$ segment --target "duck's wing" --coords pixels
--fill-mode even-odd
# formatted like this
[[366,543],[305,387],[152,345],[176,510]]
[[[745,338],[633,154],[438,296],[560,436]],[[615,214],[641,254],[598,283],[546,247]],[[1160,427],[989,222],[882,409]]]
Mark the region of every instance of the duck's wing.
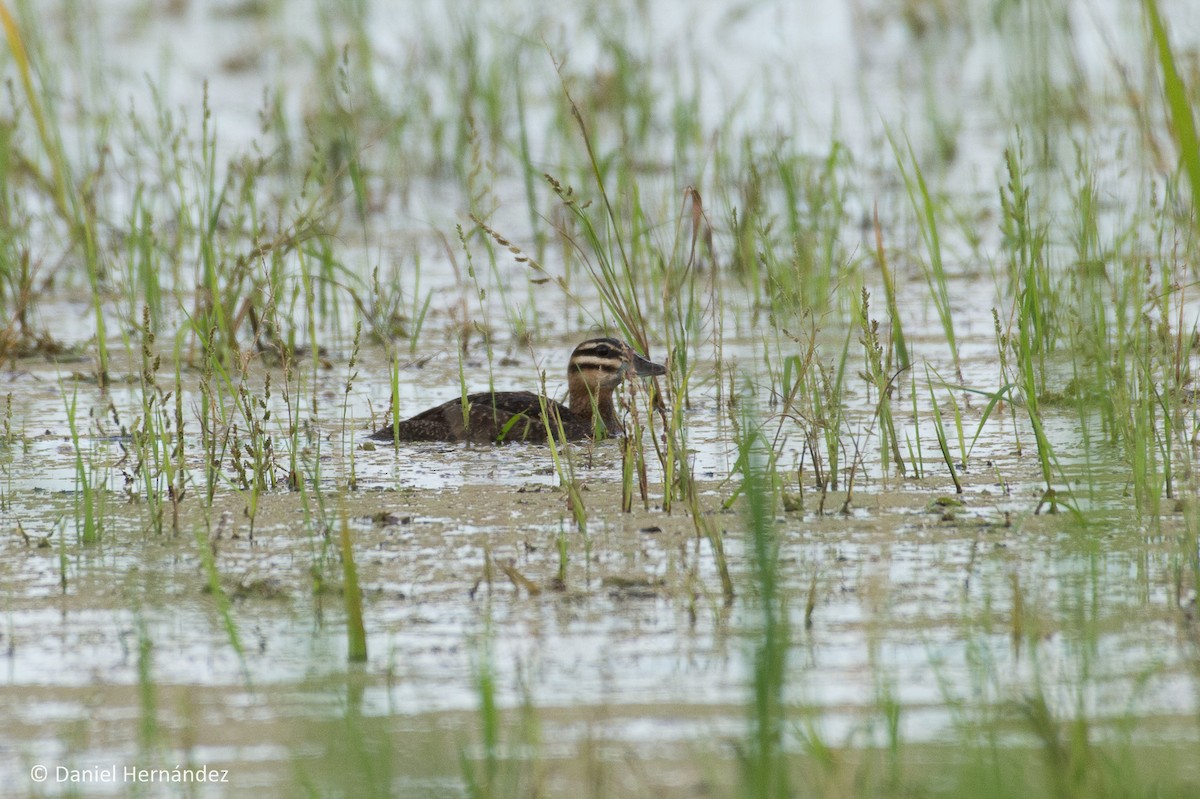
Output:
[[[449,420],[460,440],[505,442],[518,441],[545,442],[547,433],[542,414],[542,400],[537,394],[530,392],[494,392],[468,395],[469,407],[468,426],[464,429],[461,402],[451,411]],[[545,406],[553,430],[556,424],[556,417],[562,418],[564,409],[556,401],[546,399]]]
[[[533,392],[482,392],[466,396],[467,406],[465,417],[462,398],[451,400],[400,422],[398,437],[390,424],[369,437],[379,440],[426,441],[470,441],[478,443],[516,441],[545,442],[548,432],[542,418],[542,399]],[[551,423],[551,430],[557,438],[560,419],[567,439],[577,439],[590,435],[590,428],[583,424],[564,406],[553,400],[545,399],[545,408]]]
[[454,399],[433,407],[393,425],[389,424],[369,436],[371,439],[387,441],[463,441],[463,411],[461,399]]

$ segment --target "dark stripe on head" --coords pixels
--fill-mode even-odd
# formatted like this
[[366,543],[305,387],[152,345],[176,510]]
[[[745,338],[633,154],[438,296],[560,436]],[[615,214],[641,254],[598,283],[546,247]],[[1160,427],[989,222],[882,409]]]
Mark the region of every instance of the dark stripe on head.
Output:
[[626,350],[624,343],[614,338],[598,338],[583,342],[574,350],[573,357],[586,354],[602,358],[624,359]]

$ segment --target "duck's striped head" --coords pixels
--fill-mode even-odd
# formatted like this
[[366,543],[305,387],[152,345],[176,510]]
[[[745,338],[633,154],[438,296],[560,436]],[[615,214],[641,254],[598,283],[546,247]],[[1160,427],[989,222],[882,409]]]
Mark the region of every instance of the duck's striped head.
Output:
[[607,337],[591,339],[580,344],[571,355],[568,370],[568,383],[581,379],[594,391],[600,389],[614,389],[630,373],[637,376],[658,376],[666,373],[666,368],[642,357],[627,344],[618,339]]

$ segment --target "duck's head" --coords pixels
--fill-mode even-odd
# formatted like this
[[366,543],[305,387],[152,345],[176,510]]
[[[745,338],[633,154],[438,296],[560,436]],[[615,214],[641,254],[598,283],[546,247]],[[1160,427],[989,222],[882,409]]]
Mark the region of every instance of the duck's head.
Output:
[[658,376],[666,373],[666,368],[641,356],[629,345],[618,339],[606,337],[591,339],[580,344],[571,355],[568,368],[568,383],[570,394],[575,395],[581,388],[593,396],[614,390],[628,375],[641,376]]

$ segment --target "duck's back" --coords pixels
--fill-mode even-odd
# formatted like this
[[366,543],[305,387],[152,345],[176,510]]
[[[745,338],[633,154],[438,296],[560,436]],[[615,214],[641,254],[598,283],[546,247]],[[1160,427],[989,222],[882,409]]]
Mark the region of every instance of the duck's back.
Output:
[[[369,437],[378,440],[425,441],[470,441],[479,443],[514,441],[546,442],[547,430],[542,418],[542,399],[533,392],[487,392],[467,395],[468,410],[464,419],[462,399],[454,399],[398,423],[398,436],[390,424]],[[545,405],[554,435],[558,438],[557,421],[561,420],[565,436],[569,441],[584,438],[593,434],[588,420],[582,420],[558,402],[546,398]]]

